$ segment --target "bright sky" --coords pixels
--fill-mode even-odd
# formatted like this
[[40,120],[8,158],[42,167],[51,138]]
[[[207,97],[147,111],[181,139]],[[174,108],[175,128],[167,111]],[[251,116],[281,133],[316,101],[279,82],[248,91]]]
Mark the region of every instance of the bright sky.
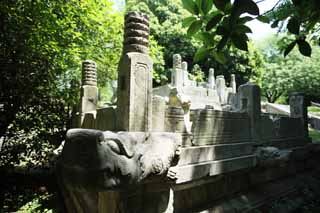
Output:
[[[271,29],[270,24],[266,24],[261,22],[257,20],[250,21],[247,25],[252,29],[253,33],[248,35],[254,40],[260,40],[271,34],[273,34],[277,32],[277,30],[276,28],[272,28]],[[273,8],[273,6],[279,1],[277,0],[265,0],[258,4],[259,10],[260,8],[260,14],[262,14],[267,11]]]
[[[249,37],[256,41],[264,38],[273,33],[276,33],[277,31],[276,29],[272,29],[270,26],[270,24],[266,24],[256,20],[254,20],[246,24],[252,29],[253,33],[248,35],[250,36]],[[271,9],[278,1],[279,0],[264,0],[258,4],[260,10],[260,14],[262,14],[267,11]],[[121,8],[123,6],[124,2],[124,0],[111,0],[115,3],[115,7],[117,8]],[[256,2],[259,0],[255,0]]]

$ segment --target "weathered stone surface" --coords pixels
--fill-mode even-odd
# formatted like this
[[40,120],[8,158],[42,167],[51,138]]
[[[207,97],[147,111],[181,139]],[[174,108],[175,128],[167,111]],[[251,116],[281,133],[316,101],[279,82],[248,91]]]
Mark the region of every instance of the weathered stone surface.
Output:
[[256,163],[256,155],[246,155],[248,156],[243,156],[235,158],[231,158],[224,160],[210,161],[194,164],[182,166],[176,166],[169,169],[170,178],[175,179],[175,183],[178,184],[198,179],[205,177],[218,175],[242,169],[254,167]]
[[217,92],[219,96],[220,102],[221,104],[225,104],[226,102],[225,96],[226,90],[226,86],[225,79],[223,75],[218,75],[216,79],[216,83],[214,84],[216,84]]
[[193,117],[192,134],[193,132],[193,144],[196,145],[221,144],[226,143],[232,143],[251,142],[250,123],[249,116],[245,113],[235,112],[230,112],[220,111],[209,109],[203,110],[198,110]]
[[259,134],[259,132],[262,127],[260,126],[261,108],[261,99],[260,90],[259,86],[251,83],[247,83],[241,86],[240,85],[239,90],[240,110],[243,111],[247,112],[250,118],[251,127],[250,127],[252,139],[255,141],[253,142],[258,142],[261,138]]
[[177,134],[171,133],[120,132],[116,133],[107,131],[103,132],[98,130],[80,129],[72,129],[68,131],[66,139],[59,164],[59,170],[64,183],[73,188],[84,188],[96,191],[116,189],[121,189],[138,184],[143,180],[150,175],[163,175],[169,168],[176,154],[176,150],[181,143],[181,139]]
[[232,90],[231,92],[235,94],[236,92],[236,81],[235,74],[231,74],[231,82],[230,83]]
[[147,55],[131,52],[133,53],[128,53],[123,56],[120,62],[119,67],[118,86],[117,117],[118,123],[117,121],[118,130],[135,131],[151,131],[152,127],[152,62],[151,58]]
[[178,165],[183,165],[199,163],[207,161],[219,160],[224,159],[237,157],[247,155],[249,155],[253,153],[253,148],[252,143],[239,143],[235,144],[229,144],[217,145],[195,146],[183,148],[181,149],[179,158]]
[[210,68],[209,71],[208,80],[208,84],[210,89],[215,89],[216,86],[215,83],[214,69],[212,68]]
[[164,98],[160,96],[153,96],[152,107],[152,131],[157,132],[164,132],[165,130],[165,118],[166,106],[166,102]]
[[148,54],[149,32],[149,20],[148,16],[142,13],[136,12],[129,12],[125,17],[125,27],[124,42],[123,53],[136,52],[138,52],[144,54]]
[[105,131],[107,130],[111,131],[115,131],[116,129],[116,109],[113,107],[110,107],[106,108],[102,108],[97,110],[96,121],[96,129]]
[[306,102],[303,93],[292,93],[289,100],[290,104],[290,117],[295,118],[299,118],[302,125],[304,131],[303,132],[305,137],[308,137],[308,115]]
[[97,86],[97,66],[95,62],[91,60],[86,60],[82,62],[82,86],[86,85]]

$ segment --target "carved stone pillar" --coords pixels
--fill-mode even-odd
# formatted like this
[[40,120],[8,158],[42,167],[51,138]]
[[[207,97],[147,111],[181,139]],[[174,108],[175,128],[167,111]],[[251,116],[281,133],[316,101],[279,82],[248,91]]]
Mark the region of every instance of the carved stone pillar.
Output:
[[236,93],[236,83],[235,74],[231,74],[231,80],[230,85],[232,89],[232,93]]
[[118,70],[117,113],[117,126],[118,130],[133,131],[150,131],[152,127],[152,73],[153,65],[151,57],[148,55],[149,19],[147,15],[136,12],[130,12],[125,17],[125,29],[123,54],[120,60]]
[[215,81],[214,70],[215,69],[211,68],[209,70],[208,80],[208,84],[210,89],[214,89],[216,85],[215,86]]
[[226,88],[225,79],[223,75],[219,75],[218,77],[217,75],[216,84],[217,92],[219,96],[220,100],[221,105],[226,103],[225,92],[226,94]]
[[253,142],[259,142],[260,140],[259,136],[260,134],[260,128],[261,108],[261,100],[260,89],[258,85],[250,83],[246,83],[246,84],[240,86],[239,89],[240,109],[247,112],[250,118],[251,122],[251,135]]
[[91,111],[95,111],[97,107],[98,98],[97,77],[96,71],[97,67],[95,62],[90,60],[84,60],[82,64],[82,79],[81,94],[80,109],[80,113],[85,113]]
[[290,117],[296,118],[300,118],[301,120],[302,126],[304,130],[304,136],[307,137],[308,137],[308,120],[307,107],[304,95],[303,93],[292,93],[290,96],[289,102],[290,104]]
[[182,64],[183,80],[183,86],[188,86],[190,85],[188,73],[188,63],[185,61],[183,61]]
[[182,64],[182,60],[180,55],[178,54],[174,54],[173,57],[173,64],[172,75],[171,73],[172,78],[171,83],[172,81],[172,86],[176,87],[180,87],[183,86],[183,82],[184,78],[183,77]]

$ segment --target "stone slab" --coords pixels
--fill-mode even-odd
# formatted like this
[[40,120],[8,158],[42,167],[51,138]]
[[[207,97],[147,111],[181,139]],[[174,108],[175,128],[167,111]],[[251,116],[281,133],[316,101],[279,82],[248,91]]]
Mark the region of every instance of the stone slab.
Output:
[[203,162],[208,161],[218,160],[237,157],[252,154],[253,150],[253,148],[252,143],[238,143],[236,144],[229,144],[215,145],[197,146],[182,148],[178,165],[181,165],[179,166],[190,164]]
[[192,132],[194,137],[193,140],[193,144],[196,145],[225,144],[226,143],[242,143],[251,141],[250,128],[250,121],[248,116],[246,113],[236,112],[216,111],[218,110],[205,109],[207,110],[198,110],[197,112],[193,112],[192,119],[193,119]]
[[201,163],[182,166],[177,166],[169,168],[169,172],[176,174],[176,179],[174,183],[179,184],[198,179],[209,176],[213,176],[230,172],[242,169],[253,167],[256,165],[256,155],[248,155],[245,156],[223,160],[211,161]]
[[106,108],[102,108],[97,110],[96,127],[96,129],[105,131],[107,130],[111,131],[115,131],[116,129],[116,109],[113,107],[110,107]]

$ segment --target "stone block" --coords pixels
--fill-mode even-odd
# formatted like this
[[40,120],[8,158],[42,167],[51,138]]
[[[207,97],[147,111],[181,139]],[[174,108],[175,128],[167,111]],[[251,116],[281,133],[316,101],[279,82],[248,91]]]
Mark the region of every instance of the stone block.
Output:
[[165,98],[164,98],[160,96],[153,96],[152,107],[152,131],[157,132],[161,132],[165,131],[165,119],[166,103]]
[[205,177],[218,175],[242,169],[250,168],[256,165],[256,155],[248,155],[244,156],[222,160],[212,161],[188,165],[171,167],[168,171],[176,174],[176,179],[174,183],[179,184],[187,182]]
[[248,116],[246,113],[236,112],[217,111],[215,110],[207,109],[205,110],[198,110],[196,114],[193,117],[193,124],[192,128],[193,138],[193,144],[196,145],[222,144],[225,143],[236,143],[249,142],[251,141],[250,128],[250,121]]
[[124,55],[121,59],[119,65],[118,89],[117,108],[117,129],[121,130],[132,131],[151,131],[152,127],[152,61],[150,56],[141,53],[131,52]]
[[80,109],[80,113],[83,113],[95,110],[97,109],[98,95],[98,88],[95,86],[85,85],[81,87],[81,92]]
[[252,154],[253,150],[253,148],[252,143],[239,143],[235,144],[230,144],[216,145],[198,146],[194,146],[190,147],[182,148],[180,153],[178,165],[183,166],[181,165],[186,165],[190,164],[199,163],[207,161],[211,161],[224,159],[237,157]]
[[97,110],[96,129],[106,131],[104,130],[115,131],[116,129],[116,109],[113,107],[110,107],[106,108],[102,108]]

